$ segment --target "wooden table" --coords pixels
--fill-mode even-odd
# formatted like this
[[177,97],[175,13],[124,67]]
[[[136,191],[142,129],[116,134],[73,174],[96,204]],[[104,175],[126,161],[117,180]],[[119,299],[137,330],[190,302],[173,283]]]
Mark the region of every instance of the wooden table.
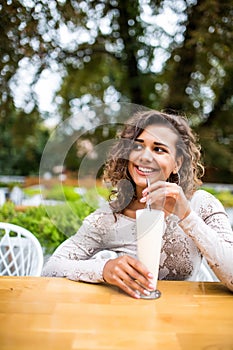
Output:
[[233,349],[233,294],[218,282],[185,282],[159,281],[158,286],[162,294],[161,298],[154,300],[136,300],[109,286],[74,282],[66,279],[58,278],[23,277],[0,277],[0,350],[7,350],[48,350],[90,349],[101,350],[116,350],[120,349],[135,350],[178,350],[182,349],[189,350],[203,349],[208,350],[228,350]]

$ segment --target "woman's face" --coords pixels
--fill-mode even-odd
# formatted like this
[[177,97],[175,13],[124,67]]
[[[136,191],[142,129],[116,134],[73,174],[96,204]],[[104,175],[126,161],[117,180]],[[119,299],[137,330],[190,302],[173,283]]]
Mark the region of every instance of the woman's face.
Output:
[[146,187],[146,176],[150,177],[152,183],[160,180],[166,181],[172,172],[177,173],[181,164],[181,160],[176,160],[176,151],[177,135],[169,128],[163,125],[156,125],[149,125],[138,137],[135,141],[131,153],[130,151],[128,169],[131,176],[136,185],[137,189]]

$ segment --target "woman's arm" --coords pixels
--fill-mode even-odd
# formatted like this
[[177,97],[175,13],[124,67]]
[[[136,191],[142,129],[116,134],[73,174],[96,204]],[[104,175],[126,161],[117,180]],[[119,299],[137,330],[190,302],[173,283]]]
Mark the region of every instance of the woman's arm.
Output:
[[109,259],[113,258],[112,253],[116,258],[116,253],[112,252],[101,254],[96,254],[104,249],[102,241],[103,234],[106,227],[104,227],[104,214],[97,211],[88,216],[83,222],[83,224],[75,235],[69,238],[60,245],[53,254],[45,265],[42,272],[42,276],[61,277],[66,277],[72,280],[78,281],[80,280],[94,283],[103,282],[103,278],[102,274],[104,266]]
[[84,220],[83,224],[76,234],[61,244],[54,253],[45,266],[42,273],[43,276],[60,277],[66,277],[72,280],[89,282],[94,283],[105,282],[118,287],[133,297],[138,298],[140,293],[148,295],[148,290],[154,290],[154,285],[151,284],[153,277],[145,267],[136,259],[126,254],[119,256],[115,251],[109,250],[110,245],[103,244],[103,237],[108,236],[109,243],[110,229],[114,222],[113,215],[103,214],[92,214]]
[[221,203],[213,196],[205,191],[199,191],[194,196],[191,202],[192,211],[185,219],[180,222],[180,226],[187,235],[191,237],[220,281],[228,287],[233,292],[233,233],[226,213]]

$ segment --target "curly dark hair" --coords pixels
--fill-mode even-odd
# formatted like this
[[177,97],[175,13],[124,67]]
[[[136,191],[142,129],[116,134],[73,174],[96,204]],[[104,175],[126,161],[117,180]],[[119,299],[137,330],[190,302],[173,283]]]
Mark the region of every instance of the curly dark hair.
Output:
[[[200,179],[204,173],[204,168],[201,162],[200,146],[197,142],[196,136],[190,127],[186,118],[182,116],[169,114],[153,110],[141,111],[134,114],[128,121],[120,133],[116,142],[112,148],[105,166],[104,175],[104,180],[110,182],[114,189],[110,198],[110,204],[114,212],[122,212],[125,207],[130,203],[133,198],[136,198],[136,186],[128,171],[128,161],[134,140],[141,134],[146,127],[156,124],[166,126],[178,135],[176,147],[176,158],[182,157],[183,161],[179,172],[180,176],[180,180],[179,184],[182,188],[187,198],[191,197],[193,193],[202,183]],[[172,173],[166,181],[177,183],[177,175]],[[112,200],[114,195],[116,200]]]

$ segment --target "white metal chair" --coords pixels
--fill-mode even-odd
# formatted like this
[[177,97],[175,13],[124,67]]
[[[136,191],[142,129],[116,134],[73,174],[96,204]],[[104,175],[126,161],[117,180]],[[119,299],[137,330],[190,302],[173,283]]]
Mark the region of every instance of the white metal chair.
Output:
[[41,246],[38,240],[31,232],[24,228],[20,226],[8,223],[0,222],[0,275],[2,276],[6,275],[11,276],[40,276],[42,270],[43,264],[43,251]]
[[208,281],[210,282],[219,281],[218,279],[214,273],[210,268],[205,258],[203,256],[200,268],[198,275],[196,279],[196,281]]

